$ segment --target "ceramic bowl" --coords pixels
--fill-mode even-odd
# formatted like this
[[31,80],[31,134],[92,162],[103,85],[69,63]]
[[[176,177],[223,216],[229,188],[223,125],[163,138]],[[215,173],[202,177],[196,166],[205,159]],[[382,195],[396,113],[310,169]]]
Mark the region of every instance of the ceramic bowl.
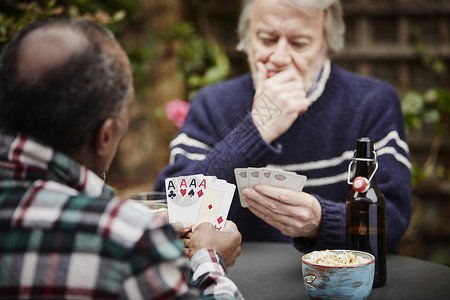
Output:
[[340,255],[343,251],[352,253],[357,256],[370,260],[363,264],[348,266],[328,266],[311,263],[307,261],[310,257],[312,253],[305,254],[302,258],[302,272],[304,285],[308,294],[311,299],[366,299],[371,292],[374,278],[375,266],[375,257],[371,254],[366,252],[351,250],[328,250]]

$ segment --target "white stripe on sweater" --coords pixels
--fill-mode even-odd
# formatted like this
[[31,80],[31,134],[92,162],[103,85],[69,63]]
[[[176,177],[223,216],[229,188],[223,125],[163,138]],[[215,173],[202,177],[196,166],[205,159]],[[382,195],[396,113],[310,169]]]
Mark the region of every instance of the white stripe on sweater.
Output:
[[389,132],[386,136],[379,141],[375,143],[374,147],[376,151],[377,150],[380,149],[384,147],[388,144],[390,140],[394,140],[398,146],[404,150],[405,152],[409,154],[409,148],[406,142],[402,140],[399,136],[398,132],[396,130],[392,130],[394,131]]
[[191,153],[184,150],[180,148],[174,148],[170,153],[170,159],[169,164],[172,165],[175,161],[175,156],[178,154],[182,155],[186,157],[191,160],[196,161],[204,161],[202,160],[206,159],[206,154],[195,153]]
[[[304,171],[321,169],[335,166],[340,164],[347,160],[349,160],[354,156],[354,151],[346,151],[339,156],[329,159],[303,163],[299,164],[281,165],[267,165],[268,168],[280,168],[287,171]],[[393,130],[394,131],[389,132],[386,136],[379,141],[375,143],[374,147],[377,152],[378,157],[382,155],[389,154],[393,156],[396,160],[403,164],[410,169],[411,165],[407,157],[397,152],[397,150],[393,147],[384,147],[390,142],[388,141],[394,140],[398,146],[402,148],[407,153],[409,153],[409,149],[407,143],[401,140],[397,131]]]
[[288,171],[303,171],[321,169],[335,166],[340,164],[347,160],[349,160],[354,156],[354,151],[347,151],[340,155],[340,156],[325,160],[322,160],[297,164],[283,165],[267,165],[268,168],[277,168],[282,169]]
[[305,187],[317,186],[321,186],[338,183],[338,182],[347,181],[348,177],[348,172],[343,172],[345,173],[341,173],[334,176],[318,178],[308,178],[308,179],[305,183]]
[[[270,164],[266,167],[271,168],[282,169],[288,171],[303,171],[323,169],[339,165],[352,158],[354,154],[354,150],[350,150],[344,152],[339,156],[328,159],[303,163],[297,164],[279,165]],[[198,148],[209,151],[213,149],[210,146],[190,137],[184,133],[182,133],[173,140],[170,144],[173,148],[170,154],[170,165],[174,163],[176,154],[179,154],[184,156],[191,160],[200,161],[206,159],[206,154],[190,152],[175,146],[189,146]],[[377,156],[388,154],[392,155],[395,159],[410,169],[411,165],[407,157],[397,152],[397,150],[393,147],[384,147],[392,140],[407,153],[409,153],[409,148],[406,142],[401,139],[397,131],[393,130],[387,134],[384,138],[374,144],[374,147],[377,152]],[[308,185],[317,185],[313,182],[329,182],[329,184],[342,180],[343,173],[334,176],[322,178],[312,179],[308,180]]]
[[194,147],[210,151],[213,149],[208,145],[204,143],[190,137],[185,133],[181,133],[174,139],[169,143],[170,148],[173,148],[179,145]]
[[190,137],[186,133],[181,133],[174,139],[173,139],[169,145],[171,149],[170,154],[169,164],[172,165],[175,161],[175,157],[179,154],[184,156],[191,160],[200,161],[206,159],[206,154],[188,152],[179,146],[184,146],[193,147],[209,151],[213,150],[210,146],[204,143]]
[[412,167],[410,162],[406,157],[399,153],[398,153],[394,147],[387,147],[377,150],[377,155],[378,157],[382,155],[387,154],[393,155],[396,160],[404,164],[409,170]]

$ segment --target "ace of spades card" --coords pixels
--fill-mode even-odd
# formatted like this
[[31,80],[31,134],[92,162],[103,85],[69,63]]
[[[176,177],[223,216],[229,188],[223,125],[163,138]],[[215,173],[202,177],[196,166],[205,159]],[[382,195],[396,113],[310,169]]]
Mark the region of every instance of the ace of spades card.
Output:
[[197,219],[195,223],[199,224],[203,222],[208,222],[214,225],[216,230],[221,231],[223,229],[233,198],[236,187],[235,185],[222,180],[217,180],[209,183],[208,187],[205,192],[204,198],[201,204]]
[[199,200],[203,199],[204,191],[206,188],[206,181],[205,176],[199,175],[194,175],[190,176],[185,176],[177,177],[178,188],[181,198],[178,205],[182,207],[188,207],[193,205]]
[[[188,220],[194,223],[197,217],[202,201],[204,197],[207,186],[207,178],[202,175],[194,175],[190,176],[183,176],[177,177],[178,188],[180,200],[177,204],[176,213],[176,221]],[[169,214],[169,221],[172,221],[170,217],[170,211]]]

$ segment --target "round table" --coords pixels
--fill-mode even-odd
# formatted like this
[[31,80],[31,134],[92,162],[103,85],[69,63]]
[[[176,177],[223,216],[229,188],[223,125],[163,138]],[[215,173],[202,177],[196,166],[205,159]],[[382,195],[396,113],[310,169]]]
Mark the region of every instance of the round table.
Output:
[[[229,276],[236,284],[246,299],[267,299],[276,300],[281,299],[285,300],[292,299],[309,299],[303,284],[301,272],[301,260],[302,254],[294,248],[292,244],[282,243],[244,242],[242,246],[242,252],[235,265],[229,269]],[[385,286],[373,289],[368,299],[450,299],[450,268],[443,265],[400,255],[387,255],[387,282]]]

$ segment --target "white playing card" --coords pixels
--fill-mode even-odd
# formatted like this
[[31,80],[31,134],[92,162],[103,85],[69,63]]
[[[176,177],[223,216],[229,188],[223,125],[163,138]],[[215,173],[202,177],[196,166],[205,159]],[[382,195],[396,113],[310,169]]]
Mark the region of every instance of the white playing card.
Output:
[[267,168],[262,168],[261,171],[261,173],[258,184],[267,185],[269,182],[271,175],[273,171],[273,169]]
[[285,188],[296,191],[301,191],[306,180],[306,176],[297,174],[293,172],[288,172],[275,170],[274,172],[273,170],[271,177],[269,181],[269,185],[279,187]]
[[203,222],[208,222],[214,225],[217,216],[219,211],[220,206],[223,200],[223,192],[218,190],[210,188],[206,190],[205,196],[202,202],[196,221],[197,225]]
[[172,223],[185,220],[190,221],[193,223],[196,221],[208,184],[216,180],[216,176],[205,176],[202,174],[194,174],[196,175],[184,176],[180,176],[173,178],[166,178],[166,196],[168,203],[169,222]]
[[222,230],[226,221],[233,198],[236,186],[221,180],[217,180],[210,183],[206,191],[196,222],[198,224],[204,222],[209,222],[215,226],[218,231]]
[[248,186],[250,187],[254,187],[255,186],[259,183],[262,170],[261,168],[253,168],[251,167],[247,169]]
[[169,222],[174,223],[177,218],[177,213],[178,205],[180,197],[179,196],[179,192],[176,186],[178,185],[176,178],[166,178],[165,181],[166,196],[168,207]]
[[244,200],[243,196],[242,195],[242,190],[246,187],[248,186],[247,169],[248,168],[235,168],[234,170],[236,182],[238,190],[240,201],[242,207],[248,207],[248,205]]
[[178,204],[179,206],[184,207],[192,206],[195,202],[195,193],[198,186],[199,185],[197,176],[193,175],[191,176],[181,176],[177,177],[178,188],[180,195],[180,200]]
[[168,204],[169,222],[171,223],[188,220],[193,223],[197,217],[201,202],[202,192],[198,193],[202,188],[201,183],[204,176],[200,174],[196,175],[188,176],[181,176],[174,178],[176,183],[175,185],[178,191],[178,198],[177,202],[172,201],[172,204],[170,200],[168,195]]

